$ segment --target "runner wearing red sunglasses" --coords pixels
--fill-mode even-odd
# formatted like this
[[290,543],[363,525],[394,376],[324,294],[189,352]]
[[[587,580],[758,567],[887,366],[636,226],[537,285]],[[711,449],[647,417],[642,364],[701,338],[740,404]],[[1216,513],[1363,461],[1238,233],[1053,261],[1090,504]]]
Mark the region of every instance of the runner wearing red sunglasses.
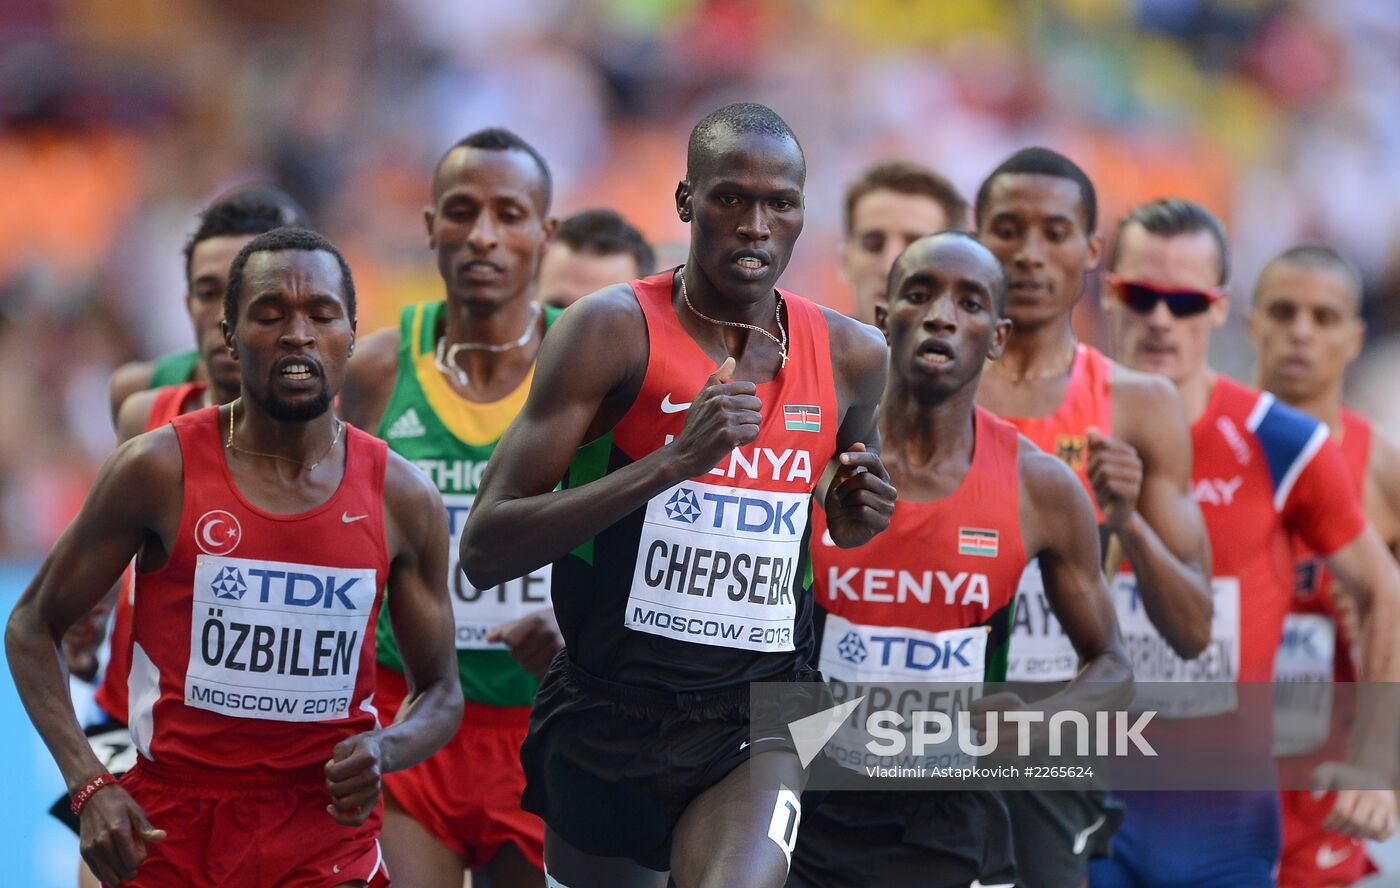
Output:
[[[1209,531],[1213,552],[1211,654],[1169,666],[1187,680],[1270,681],[1292,595],[1292,538],[1300,538],[1355,589],[1365,625],[1363,675],[1374,681],[1395,681],[1400,661],[1394,621],[1400,616],[1400,574],[1361,511],[1341,453],[1322,423],[1262,393],[1217,374],[1206,362],[1211,332],[1226,321],[1229,254],[1223,225],[1204,208],[1189,201],[1170,199],[1140,205],[1120,224],[1109,259],[1105,307],[1111,317],[1117,354],[1133,369],[1164,374],[1175,384],[1192,425],[1192,483]],[[1248,792],[1133,792],[1116,794],[1127,810],[1110,859],[1090,866],[1094,888],[1178,886],[1274,887],[1280,850],[1279,801],[1275,790],[1263,788]],[[1354,835],[1383,838],[1395,829],[1395,802],[1386,790],[1340,791],[1328,822]]]

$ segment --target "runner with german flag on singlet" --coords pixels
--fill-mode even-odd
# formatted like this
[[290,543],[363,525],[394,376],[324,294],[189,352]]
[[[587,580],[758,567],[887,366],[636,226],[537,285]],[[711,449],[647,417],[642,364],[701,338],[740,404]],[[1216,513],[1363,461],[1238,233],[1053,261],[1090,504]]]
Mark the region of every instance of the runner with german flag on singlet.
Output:
[[[1146,617],[1178,655],[1194,658],[1210,639],[1210,552],[1200,511],[1190,494],[1190,434],[1177,396],[1167,381],[1126,368],[1076,340],[1071,323],[1073,308],[1082,296],[1085,274],[1097,267],[1102,247],[1094,186],[1082,169],[1067,157],[1045,148],[1027,148],[1012,155],[983,180],[973,208],[978,236],[1004,264],[1010,283],[1006,314],[1014,324],[1005,353],[983,373],[977,402],[1011,423],[1039,447],[1069,463],[1093,498],[1107,541],[1104,547],[1112,577],[1125,559],[1136,579]],[[1006,794],[1017,825],[1016,844],[1024,884],[1030,888],[1076,885],[1083,880],[1087,859],[1104,853],[1117,816],[1102,793],[1025,791]],[[1045,601],[1039,571],[1033,565],[1023,577],[1014,621],[1007,676],[1011,681],[1064,681],[1074,676],[1081,663]],[[1125,628],[1123,637],[1131,655],[1135,636]]]

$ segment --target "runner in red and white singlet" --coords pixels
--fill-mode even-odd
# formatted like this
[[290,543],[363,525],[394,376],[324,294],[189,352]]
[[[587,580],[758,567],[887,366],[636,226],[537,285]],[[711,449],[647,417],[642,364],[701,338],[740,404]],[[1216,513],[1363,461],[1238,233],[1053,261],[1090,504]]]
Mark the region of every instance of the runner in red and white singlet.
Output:
[[[1093,708],[1127,686],[1131,673],[1111,616],[1091,503],[1068,468],[1021,437],[1016,429],[973,403],[986,358],[1000,354],[1011,324],[1002,318],[1007,280],[996,258],[967,234],[949,232],[919,239],[901,254],[890,277],[889,299],[876,308],[891,345],[891,376],[881,407],[882,456],[900,493],[890,528],[859,549],[837,549],[827,534],[824,511],[814,510],[812,543],[820,670],[829,681],[871,688],[906,682],[936,682],[939,696],[966,686],[968,700],[983,693],[981,683],[1004,681],[1013,602],[1028,555],[1041,555],[1050,600],[1088,665],[1064,692],[1038,702],[1044,708]],[[940,888],[1011,883],[1017,879],[1010,818],[1000,793],[987,791],[902,792],[834,791],[807,814],[797,846],[789,888],[859,885],[917,885]],[[892,762],[868,752],[858,716],[835,734],[825,750],[838,765],[858,772]],[[975,764],[951,749],[961,767]],[[924,761],[944,761],[937,749]]]
[[[227,407],[201,410],[125,444],[105,467],[81,513],[57,545],[11,617],[11,663],[24,702],[72,789],[85,860],[102,882],[152,886],[207,884],[315,886],[386,884],[377,838],[381,774],[419,762],[446,740],[460,712],[444,586],[446,535],[442,502],[420,472],[329,412],[353,347],[354,289],[344,258],[319,235],[300,229],[277,229],[247,244],[230,266],[226,320],[229,350],[241,356],[242,395]],[[80,737],[51,644],[134,554],[138,556],[128,708],[139,760],[117,785]],[[395,628],[413,653],[408,676],[415,696],[397,723],[380,731],[373,707],[373,621],[384,583],[392,578],[400,592],[392,608]]]
[[[1076,340],[1070,318],[1083,290],[1085,273],[1098,265],[1104,239],[1097,229],[1097,201],[1093,183],[1072,160],[1045,148],[1027,148],[1009,157],[988,176],[976,194],[975,219],[978,236],[1002,262],[1011,282],[1006,311],[1014,326],[1005,354],[983,374],[977,402],[1018,427],[1032,442],[1071,465],[1091,494],[1107,539],[1105,550],[1114,574],[1125,558],[1140,586],[1147,611],[1178,654],[1194,657],[1208,641],[1210,602],[1207,581],[1210,558],[1203,521],[1189,491],[1189,432],[1177,395],[1164,380],[1123,367]],[[1102,795],[1067,792],[1026,792],[1007,794],[1017,825],[1017,851],[1027,888],[1058,888],[1083,881],[1086,859],[1103,852],[1115,817]],[[1082,664],[1046,600],[1039,570],[1033,564],[1023,576],[1014,617],[1007,675],[1013,681],[1061,681],[1071,679]]]
[[[1341,403],[1347,368],[1360,354],[1365,332],[1360,316],[1362,288],[1359,272],[1340,253],[1324,245],[1303,245],[1286,250],[1267,264],[1258,278],[1248,320],[1250,334],[1258,356],[1258,386],[1326,423],[1340,446],[1366,515],[1393,554],[1400,553],[1400,448],[1376,434],[1369,420]],[[1352,643],[1358,632],[1354,607],[1320,561],[1300,540],[1296,546],[1294,599],[1275,673],[1296,705],[1282,708],[1278,734],[1293,741],[1279,752],[1309,753],[1335,759],[1345,756],[1346,733],[1353,719],[1348,697],[1333,698],[1327,681],[1355,681],[1358,652]],[[1284,833],[1279,883],[1284,888],[1321,888],[1350,884],[1375,869],[1358,838],[1325,827],[1335,801],[1330,795],[1317,799],[1304,791],[1283,792]]]
[[[1362,666],[1373,677],[1400,676],[1390,622],[1400,611],[1400,577],[1359,508],[1342,454],[1323,424],[1265,394],[1217,375],[1206,362],[1210,334],[1227,318],[1229,253],[1223,226],[1203,206],[1184,200],[1164,199],[1139,206],[1121,223],[1107,280],[1112,298],[1107,302],[1119,354],[1135,369],[1162,373],[1176,384],[1193,425],[1193,491],[1206,517],[1214,552],[1212,637],[1205,653],[1191,661],[1174,657],[1146,619],[1123,623],[1139,681],[1265,682],[1272,679],[1284,620],[1293,600],[1293,537],[1299,537],[1358,587],[1358,603],[1373,616],[1367,635],[1383,649]],[[1111,860],[1095,864],[1092,879],[1110,888],[1121,885],[1273,886],[1280,853],[1278,795],[1270,786],[1247,792],[1120,793],[1128,811]],[[1394,802],[1387,792],[1350,790],[1339,794],[1333,813],[1359,834],[1386,835],[1394,828]],[[1198,718],[1233,711],[1234,705],[1222,697],[1222,707],[1188,714]],[[1331,766],[1316,775],[1325,782],[1336,779]]]

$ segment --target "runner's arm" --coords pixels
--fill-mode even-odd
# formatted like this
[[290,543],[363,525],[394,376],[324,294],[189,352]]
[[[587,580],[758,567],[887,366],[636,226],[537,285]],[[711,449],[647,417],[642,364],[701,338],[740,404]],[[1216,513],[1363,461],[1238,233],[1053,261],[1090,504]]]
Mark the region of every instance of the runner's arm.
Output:
[[437,490],[411,465],[391,451],[386,472],[386,504],[397,552],[391,563],[386,600],[394,633],[399,640],[409,692],[393,725],[385,729],[381,737],[384,771],[404,769],[425,759],[449,740],[461,721],[462,697],[453,637],[453,620],[447,580],[449,534],[445,507]]
[[65,632],[106,595],[144,543],[163,535],[166,541],[172,539],[181,502],[177,495],[171,502],[170,491],[180,489],[181,467],[177,443],[173,429],[145,436],[121,446],[102,469],[77,517],[66,529],[13,609],[6,629],[6,649],[10,668],[27,712],[54,757],[72,793],[105,770],[92,752],[76,717],[68,690],[67,668],[58,646]]
[[893,511],[896,493],[879,458],[880,440],[878,413],[888,368],[888,349],[883,336],[875,328],[826,310],[834,380],[840,413],[835,455],[818,485],[817,494],[827,515],[829,532],[834,543],[844,549],[862,545],[887,527]]
[[376,433],[392,395],[397,378],[398,368],[398,352],[402,335],[397,328],[385,328],[363,338],[356,343],[355,353],[347,365],[347,375],[339,396],[336,413],[346,422],[372,434]]
[[1187,660],[1198,656],[1209,643],[1213,604],[1209,581],[1212,566],[1209,539],[1202,514],[1191,492],[1192,445],[1189,426],[1174,388],[1165,380],[1140,374],[1128,389],[1129,398],[1115,398],[1115,408],[1123,413],[1124,437],[1137,451],[1142,461],[1142,481],[1136,509],[1115,534],[1134,573],[1146,615],[1177,654]]
[[1394,558],[1400,561],[1400,449],[1388,439],[1377,434],[1373,437],[1370,472],[1365,508],[1369,518]]
[[716,373],[694,397],[683,430],[675,440],[631,464],[579,487],[555,490],[581,444],[610,430],[594,426],[601,407],[612,406],[619,415],[629,407],[644,374],[648,355],[645,321],[629,285],[619,285],[586,297],[561,316],[541,345],[533,383],[526,404],[496,447],[462,534],[460,552],[463,569],[476,588],[489,588],[554,561],[636,509],[668,487],[708,471],[734,448],[756,437],[759,405],[752,382],[719,383]]
[[1038,557],[1048,603],[1080,657],[1082,667],[1068,687],[1052,697],[1047,709],[1078,709],[1084,711],[1122,706],[1131,696],[1132,672],[1120,634],[1117,618],[1101,567],[1098,531],[1092,506],[1078,478],[1059,460],[1040,451],[1023,438],[1019,458],[1022,489],[1020,512],[1027,558]]

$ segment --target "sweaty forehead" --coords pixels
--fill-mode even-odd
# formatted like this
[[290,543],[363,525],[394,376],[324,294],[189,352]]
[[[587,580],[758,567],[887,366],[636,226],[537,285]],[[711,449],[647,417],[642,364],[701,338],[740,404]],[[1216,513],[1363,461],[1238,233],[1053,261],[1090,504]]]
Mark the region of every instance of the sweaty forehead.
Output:
[[265,294],[294,295],[311,295],[330,294],[343,301],[340,267],[333,255],[321,250],[288,250],[257,252],[248,257],[244,273],[244,295],[250,299]]
[[790,138],[759,132],[738,133],[722,128],[712,134],[701,154],[701,168],[691,172],[702,181],[732,181],[777,188],[794,188],[800,190],[805,182],[805,162],[797,143]]
[[479,149],[465,146],[454,149],[445,156],[435,173],[433,183],[433,196],[436,203],[446,194],[465,191],[485,200],[502,197],[508,197],[522,203],[532,203],[539,212],[544,213],[545,187],[542,175],[537,163],[527,152],[515,149],[495,150]]
[[1024,221],[1034,221],[1051,217],[1066,217],[1074,220],[1083,228],[1087,223],[1079,184],[1069,179],[1043,174],[1017,173],[1002,173],[993,180],[988,190],[987,202],[983,212],[984,221],[998,215],[1011,214],[1021,217]]

